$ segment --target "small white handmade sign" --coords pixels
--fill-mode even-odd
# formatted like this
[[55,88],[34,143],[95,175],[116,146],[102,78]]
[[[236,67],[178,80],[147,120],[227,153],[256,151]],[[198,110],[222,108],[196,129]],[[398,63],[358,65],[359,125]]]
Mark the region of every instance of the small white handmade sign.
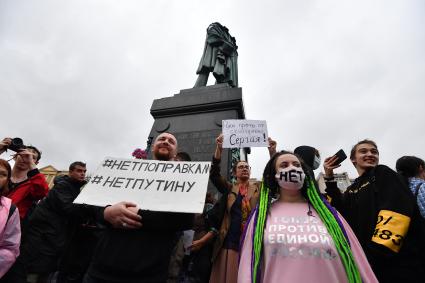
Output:
[[256,147],[269,147],[268,139],[267,126],[266,121],[262,120],[222,120],[223,142],[223,148],[233,148]]
[[185,255],[190,255],[191,250],[190,249],[190,248],[192,245],[195,231],[193,230],[186,230],[184,231],[183,232],[183,244]]
[[75,203],[87,204],[101,206],[111,205],[123,201],[128,201],[137,204],[140,209],[158,211],[180,212],[193,213],[202,213],[208,184],[210,166],[210,162],[188,162],[145,160],[126,159],[107,157],[97,169],[74,202]]

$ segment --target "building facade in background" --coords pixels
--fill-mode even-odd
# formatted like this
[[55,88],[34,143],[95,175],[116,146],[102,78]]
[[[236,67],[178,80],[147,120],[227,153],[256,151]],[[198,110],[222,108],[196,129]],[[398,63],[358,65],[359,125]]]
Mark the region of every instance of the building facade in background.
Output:
[[55,177],[62,175],[68,175],[68,171],[66,170],[59,170],[54,167],[55,166],[49,165],[39,169],[39,170],[45,177],[50,189],[52,188],[54,184],[53,183]]

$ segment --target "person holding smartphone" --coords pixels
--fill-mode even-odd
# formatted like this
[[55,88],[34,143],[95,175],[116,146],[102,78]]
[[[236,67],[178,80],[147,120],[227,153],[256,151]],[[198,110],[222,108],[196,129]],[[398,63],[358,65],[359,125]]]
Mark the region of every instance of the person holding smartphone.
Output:
[[333,171],[340,166],[340,158],[336,155],[325,159],[324,164],[326,187],[326,192],[331,199],[331,203],[344,217],[352,228],[364,250],[379,282],[417,282],[425,279],[425,270],[421,262],[424,253],[422,236],[420,230],[416,228],[418,216],[415,212],[415,202],[406,186],[395,172],[385,165],[379,165],[379,152],[376,143],[366,139],[354,145],[350,154],[350,159],[360,176],[347,189],[343,194],[339,189],[333,175]]

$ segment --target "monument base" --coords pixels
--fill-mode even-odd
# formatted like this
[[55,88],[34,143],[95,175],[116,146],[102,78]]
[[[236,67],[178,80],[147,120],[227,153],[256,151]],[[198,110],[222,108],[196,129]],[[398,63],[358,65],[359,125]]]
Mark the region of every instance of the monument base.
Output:
[[[216,85],[183,90],[173,96],[154,100],[150,112],[155,120],[149,136],[149,140],[154,140],[161,132],[169,132],[176,136],[178,143],[178,147],[179,151],[187,152],[191,157],[193,161],[211,161],[215,150],[215,139],[220,134],[222,125],[222,120],[233,119],[245,119],[241,88],[233,88],[225,84]],[[231,150],[224,149],[221,164],[221,174],[227,178],[230,175],[232,163]],[[247,150],[242,150],[240,159],[247,160]],[[214,190],[210,183],[208,190]]]

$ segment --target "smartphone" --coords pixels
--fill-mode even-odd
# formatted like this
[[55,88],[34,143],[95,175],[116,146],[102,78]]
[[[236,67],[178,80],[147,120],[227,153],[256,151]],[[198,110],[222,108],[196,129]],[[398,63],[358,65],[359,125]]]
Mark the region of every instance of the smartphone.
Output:
[[334,156],[337,156],[337,160],[333,163],[333,165],[337,165],[343,162],[347,157],[347,156],[343,150],[344,149],[340,149]]

